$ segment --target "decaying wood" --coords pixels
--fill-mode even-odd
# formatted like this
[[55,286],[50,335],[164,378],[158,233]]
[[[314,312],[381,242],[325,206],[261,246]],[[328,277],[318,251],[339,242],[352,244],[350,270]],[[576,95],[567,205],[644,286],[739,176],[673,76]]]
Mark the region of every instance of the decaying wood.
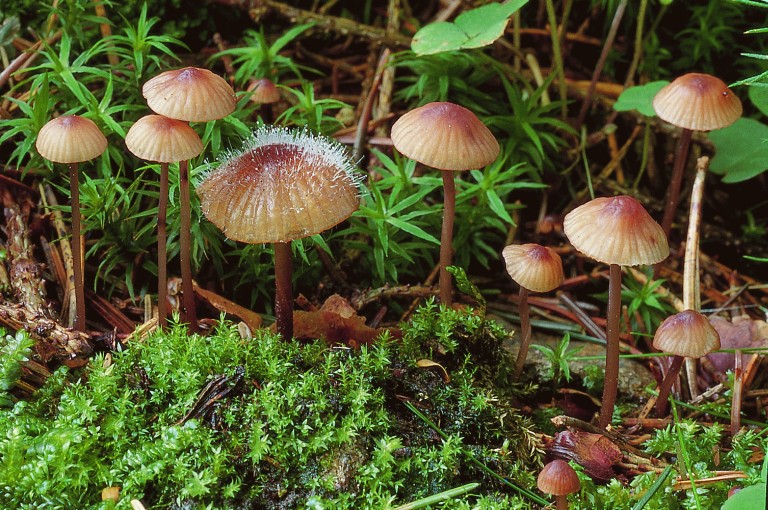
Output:
[[43,204],[51,215],[56,232],[59,237],[58,242],[64,264],[65,270],[66,280],[60,283],[63,289],[65,298],[62,302],[62,306],[61,315],[67,317],[66,324],[71,327],[74,325],[76,312],[75,299],[75,288],[74,269],[72,265],[73,256],[71,246],[68,238],[69,234],[66,228],[60,211],[53,206],[57,206],[57,200],[50,186],[41,187],[41,195],[43,198]]

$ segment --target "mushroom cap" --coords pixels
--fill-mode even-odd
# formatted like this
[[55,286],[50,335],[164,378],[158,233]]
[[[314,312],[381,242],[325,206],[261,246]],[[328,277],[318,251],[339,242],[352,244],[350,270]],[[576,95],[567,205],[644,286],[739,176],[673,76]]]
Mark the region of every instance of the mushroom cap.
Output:
[[686,310],[671,316],[664,320],[658,328],[654,336],[653,345],[658,350],[680,356],[692,358],[701,358],[712,351],[720,348],[720,336],[705,315],[692,310]]
[[565,234],[576,249],[593,259],[603,263],[630,266],[645,264],[655,264],[665,259],[669,254],[667,238],[659,224],[653,220],[642,205],[635,199],[629,196],[616,196],[596,198],[574,209],[565,216],[563,224]]
[[270,104],[275,103],[281,100],[280,92],[277,86],[268,78],[263,78],[261,79],[251,81],[247,90],[252,93],[250,99],[253,102],[259,104]]
[[449,102],[432,102],[410,111],[399,118],[392,127],[391,138],[396,149],[406,156],[428,166],[439,169],[456,171],[481,168],[493,162],[499,154],[499,145],[495,137],[473,112],[463,107]]
[[502,252],[508,274],[516,282],[522,287],[534,292],[548,292],[558,287],[564,279],[561,257],[551,248],[542,246],[537,244],[529,243],[530,244],[510,245],[505,247]]
[[167,117],[188,122],[205,122],[225,117],[234,111],[236,104],[236,98],[234,90],[224,79],[208,70],[194,67],[187,67],[181,69],[166,71],[147,81],[142,88],[142,94],[146,98],[148,105],[154,112]]
[[59,163],[76,163],[88,161],[102,154],[107,149],[107,139],[93,121],[76,115],[68,115],[55,118],[46,123],[39,132],[35,143],[38,153],[47,160]]
[[574,469],[565,461],[560,459],[556,459],[544,466],[537,479],[537,487],[544,493],[557,496],[562,496],[574,493],[580,491],[580,481]]
[[319,233],[339,223],[351,215],[359,207],[358,178],[352,173],[353,167],[344,146],[332,140],[304,131],[291,131],[283,127],[263,126],[254,132],[242,151],[235,154],[207,176],[197,189],[203,213],[213,223],[229,238],[248,243],[266,243],[285,242]]
[[202,141],[196,132],[185,122],[158,115],[147,115],[137,120],[130,128],[125,139],[126,147],[136,156],[145,160],[166,163],[188,160],[200,154],[203,149]]
[[653,106],[658,116],[663,120],[678,127],[699,131],[708,131],[723,128],[735,122],[742,114],[742,105],[739,99],[721,79],[710,75],[699,73],[690,73],[679,77],[659,91],[653,99]]

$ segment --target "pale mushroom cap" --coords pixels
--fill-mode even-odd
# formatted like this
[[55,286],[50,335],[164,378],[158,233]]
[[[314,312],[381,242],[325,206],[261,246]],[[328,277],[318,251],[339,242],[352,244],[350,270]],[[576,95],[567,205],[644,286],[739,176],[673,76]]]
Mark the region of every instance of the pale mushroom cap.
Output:
[[236,104],[236,98],[234,90],[224,79],[208,70],[194,67],[187,67],[181,69],[164,72],[147,81],[142,88],[142,94],[146,98],[148,105],[154,112],[167,117],[188,122],[205,122],[225,117],[234,111]]
[[735,122],[742,114],[742,105],[739,99],[722,80],[711,75],[698,73],[690,73],[679,77],[659,91],[654,98],[653,106],[658,116],[663,120],[678,127],[700,131],[708,131],[723,128]]
[[400,153],[425,165],[442,170],[465,170],[481,168],[493,162],[499,154],[499,145],[495,137],[473,112],[463,107],[449,102],[433,102],[412,110],[401,117],[392,125],[391,138],[394,146]]
[[132,125],[127,134],[125,140],[127,148],[136,156],[144,160],[165,163],[176,162],[190,159],[200,154],[203,149],[202,141],[195,131],[185,122],[168,118],[160,115],[148,115],[139,119]]
[[508,274],[516,282],[522,287],[534,292],[548,292],[555,289],[562,283],[564,276],[561,258],[553,249],[536,244],[531,244],[510,245],[505,247],[502,252]]
[[574,493],[580,491],[580,481],[574,469],[564,460],[556,459],[544,466],[537,479],[537,486],[543,493],[558,496],[562,496]]
[[250,100],[255,103],[260,104],[271,104],[280,101],[281,97],[278,87],[270,80],[266,78],[262,78],[251,82],[248,87],[248,91],[252,93]]
[[76,115],[58,117],[47,122],[41,129],[36,140],[36,147],[39,154],[45,159],[58,163],[76,163],[88,161],[102,154],[107,149],[107,140],[93,121]]
[[704,314],[691,310],[687,310],[671,316],[664,320],[655,333],[652,346],[661,351],[689,358],[701,358],[712,351],[720,348],[720,339],[719,335]]
[[659,263],[669,255],[668,241],[660,225],[653,220],[642,205],[632,197],[626,196],[597,198],[578,207],[567,214],[563,224],[565,234],[576,249],[589,257],[600,262],[625,266]]
[[295,132],[272,126],[263,126],[256,131],[243,149],[210,173],[197,189],[203,213],[213,223],[229,238],[251,244],[285,242],[319,233],[339,223],[359,208],[358,179],[352,172],[353,166],[344,147],[335,141],[303,131]]

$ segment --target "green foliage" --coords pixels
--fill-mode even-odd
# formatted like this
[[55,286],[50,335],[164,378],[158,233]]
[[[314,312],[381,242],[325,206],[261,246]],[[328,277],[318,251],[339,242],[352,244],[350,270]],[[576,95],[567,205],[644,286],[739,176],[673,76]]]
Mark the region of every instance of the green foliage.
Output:
[[569,348],[570,340],[570,333],[566,332],[561,339],[557,346],[553,348],[544,345],[536,344],[532,344],[531,347],[541,352],[547,359],[550,363],[551,373],[551,378],[557,383],[567,382],[571,380],[570,363],[573,359],[583,347]]
[[[633,331],[641,330],[649,334],[653,334],[662,321],[675,312],[674,306],[661,299],[656,291],[665,283],[664,279],[653,280],[652,276],[653,270],[647,268],[645,284],[631,277],[623,278],[622,283],[621,298],[623,304],[627,306],[627,314],[630,319],[630,324]],[[639,317],[639,324],[636,317]]]
[[9,391],[15,387],[18,380],[21,376],[21,368],[23,363],[29,359],[34,342],[25,331],[20,331],[13,335],[6,334],[5,330],[0,327],[0,407],[10,407],[16,400],[10,395]]
[[757,120],[749,118],[741,118],[728,127],[709,133],[709,138],[715,145],[717,152],[710,165],[710,170],[716,174],[723,175],[723,182],[730,183],[742,182],[761,174],[768,168],[768,146],[765,142],[768,137],[768,125],[764,124]]
[[618,98],[613,107],[615,111],[627,111],[636,110],[642,114],[651,117],[657,116],[652,104],[655,95],[670,82],[664,80],[660,80],[638,86],[630,87],[624,90]]
[[313,84],[307,81],[301,81],[301,90],[292,88],[284,89],[294,96],[295,104],[285,110],[277,119],[278,124],[307,127],[315,132],[330,135],[344,125],[337,117],[328,113],[334,110],[339,110],[351,107],[344,102],[330,98],[316,99]]

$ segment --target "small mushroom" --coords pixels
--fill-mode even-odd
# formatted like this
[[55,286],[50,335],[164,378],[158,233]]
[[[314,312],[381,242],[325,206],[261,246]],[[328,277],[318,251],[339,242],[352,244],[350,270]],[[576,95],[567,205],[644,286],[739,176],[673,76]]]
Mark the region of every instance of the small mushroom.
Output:
[[259,113],[264,124],[272,124],[274,117],[272,105],[280,101],[281,99],[280,91],[272,80],[265,78],[251,81],[247,89],[251,94],[250,101],[260,106]]
[[555,496],[557,510],[567,510],[568,506],[567,499],[568,495],[578,492],[581,488],[580,481],[577,474],[567,461],[556,459],[544,466],[537,479],[537,486],[543,493]]

